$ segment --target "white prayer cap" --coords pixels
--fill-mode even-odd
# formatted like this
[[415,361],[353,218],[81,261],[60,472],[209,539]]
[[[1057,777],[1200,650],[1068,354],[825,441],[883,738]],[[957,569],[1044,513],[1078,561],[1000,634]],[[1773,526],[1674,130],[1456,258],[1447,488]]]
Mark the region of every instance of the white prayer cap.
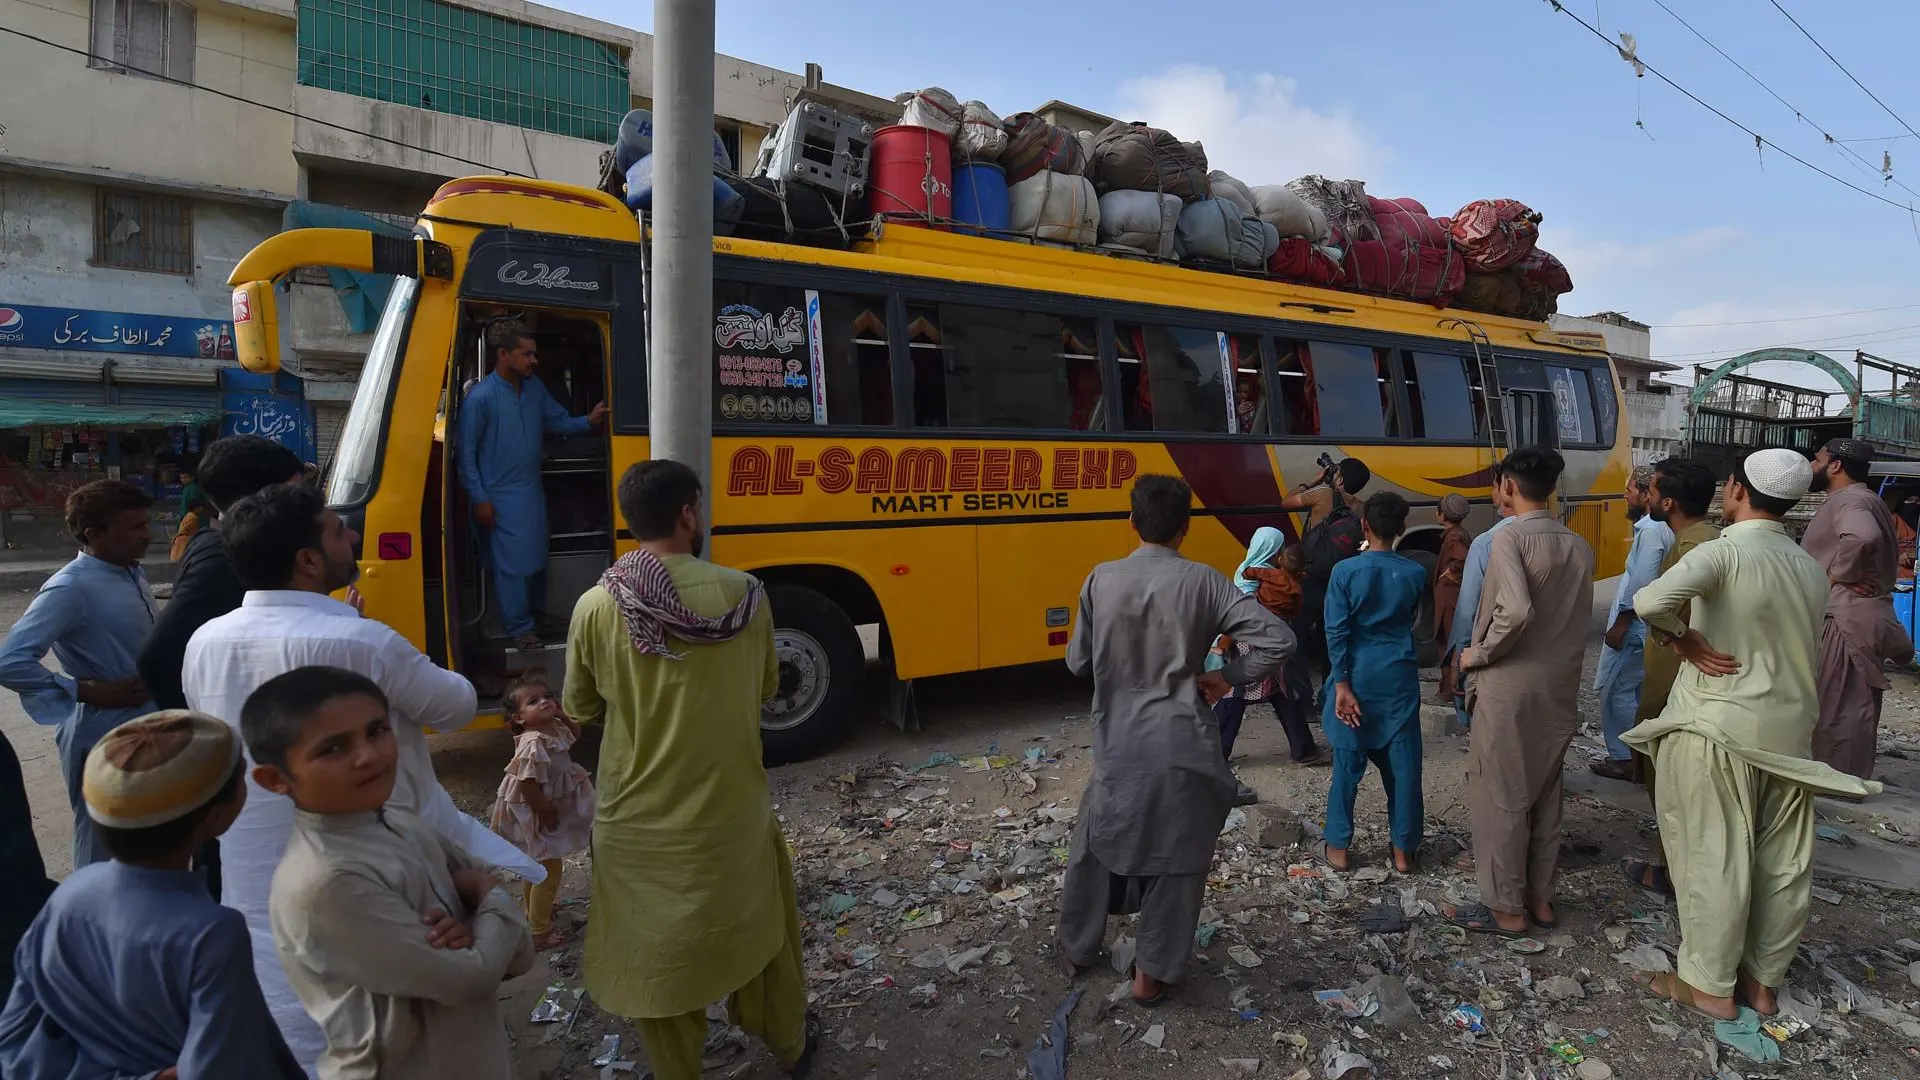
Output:
[[1760,450],[1748,455],[1744,462],[1743,471],[1750,487],[1757,494],[1792,502],[1797,501],[1807,494],[1811,486],[1813,477],[1811,465],[1805,457],[1795,450],[1782,448]]

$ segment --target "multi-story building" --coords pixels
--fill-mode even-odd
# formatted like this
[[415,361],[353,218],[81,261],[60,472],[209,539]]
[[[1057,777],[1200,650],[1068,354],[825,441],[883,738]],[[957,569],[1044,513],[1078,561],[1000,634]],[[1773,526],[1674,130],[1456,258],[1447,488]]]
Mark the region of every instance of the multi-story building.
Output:
[[1603,312],[1584,317],[1554,315],[1551,321],[1553,329],[1603,334],[1624,395],[1634,464],[1645,467],[1677,452],[1685,436],[1687,386],[1657,378],[1661,374],[1683,370],[1677,365],[1651,359],[1651,328],[1618,312]]
[[[16,508],[55,505],[69,488],[102,475],[125,475],[170,498],[205,440],[225,431],[263,431],[324,460],[345,409],[386,283],[303,272],[291,283],[283,321],[285,373],[270,379],[249,376],[232,365],[227,275],[244,252],[282,227],[375,217],[405,229],[440,183],[463,174],[508,173],[594,185],[624,112],[652,104],[651,36],[531,3],[472,0],[0,0],[0,303],[0,505]],[[799,75],[716,55],[716,128],[738,165],[751,163],[767,133],[802,95],[898,115],[898,106],[825,84],[816,65]]]

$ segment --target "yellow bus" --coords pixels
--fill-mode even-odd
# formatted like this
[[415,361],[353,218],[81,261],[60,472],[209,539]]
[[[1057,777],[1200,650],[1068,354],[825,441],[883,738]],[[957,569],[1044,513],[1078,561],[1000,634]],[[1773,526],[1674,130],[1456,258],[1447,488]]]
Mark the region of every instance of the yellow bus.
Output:
[[[1551,443],[1567,456],[1560,513],[1596,547],[1602,577],[1619,571],[1628,537],[1622,500],[1631,460],[1614,373],[1598,336],[1550,332],[1545,325],[1252,277],[892,224],[836,245],[714,240],[712,559],[756,574],[768,586],[777,627],[782,689],[763,717],[768,760],[798,760],[829,745],[858,708],[869,665],[861,630],[878,646],[894,722],[911,724],[915,680],[1061,658],[1080,584],[1092,565],[1130,551],[1128,487],[1142,473],[1176,473],[1192,484],[1198,506],[1186,553],[1229,572],[1260,525],[1297,536],[1301,523],[1280,505],[1291,486],[1320,475],[1325,457],[1358,457],[1417,508],[1402,548],[1431,564],[1439,535],[1434,503],[1456,490],[1475,502],[1474,529],[1490,525],[1489,466],[1511,446]],[[446,183],[425,209],[410,240],[348,230],[296,229],[263,241],[232,274],[241,362],[257,372],[279,365],[274,283],[303,265],[397,274],[326,480],[328,500],[361,534],[365,610],[494,694],[513,671],[545,663],[559,676],[560,634],[538,653],[511,649],[496,620],[454,463],[461,395],[489,369],[483,333],[499,317],[519,317],[535,336],[548,389],[575,414],[610,403],[604,429],[549,444],[545,467],[552,547],[545,610],[560,616],[633,541],[618,519],[611,490],[624,469],[648,456],[647,250],[634,213],[604,192],[534,180],[479,176]]]

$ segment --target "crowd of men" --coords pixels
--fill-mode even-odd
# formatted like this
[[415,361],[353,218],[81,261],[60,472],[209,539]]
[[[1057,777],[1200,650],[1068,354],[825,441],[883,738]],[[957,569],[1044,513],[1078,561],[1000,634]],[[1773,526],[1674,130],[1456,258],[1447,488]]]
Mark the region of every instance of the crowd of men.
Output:
[[[19,885],[0,900],[0,949],[16,962],[0,1023],[0,1072],[10,1077],[509,1078],[513,1071],[496,999],[499,981],[529,969],[533,937],[498,874],[539,882],[549,869],[456,807],[435,776],[424,733],[465,726],[478,706],[473,686],[355,607],[357,537],[308,484],[294,455],[262,438],[215,442],[197,476],[215,520],[190,541],[174,599],[160,610],[141,570],[151,498],[116,480],[81,488],[67,510],[81,554],[47,583],[0,646],[0,678],[56,736],[73,812],[75,874],[56,889],[44,873],[12,748],[0,760],[0,872]],[[1867,485],[1869,448],[1835,439],[1811,462],[1791,449],[1754,452],[1725,479],[1721,531],[1707,520],[1718,477],[1696,462],[1671,458],[1629,484],[1634,544],[1608,613],[1598,687],[1609,758],[1595,771],[1652,785],[1663,854],[1628,866],[1633,881],[1676,896],[1683,936],[1677,971],[1647,979],[1647,991],[1720,1019],[1744,1005],[1768,1015],[1808,918],[1816,795],[1869,796],[1885,663],[1913,656],[1890,601],[1900,558],[1893,518]],[[1083,588],[1066,664],[1092,680],[1095,754],[1070,850],[1054,948],[1069,977],[1099,964],[1109,915],[1137,913],[1132,997],[1151,1007],[1185,979],[1221,823],[1247,794],[1229,768],[1236,687],[1278,695],[1300,765],[1332,765],[1325,862],[1348,869],[1353,792],[1369,763],[1388,786],[1396,871],[1418,872],[1422,825],[1417,670],[1411,638],[1425,571],[1393,551],[1410,509],[1398,493],[1362,494],[1372,475],[1352,460],[1288,497],[1310,520],[1293,557],[1264,529],[1233,579],[1181,555],[1193,494],[1177,477],[1140,476],[1131,493],[1136,552],[1093,569]],[[794,874],[761,763],[759,709],[779,685],[767,596],[755,578],[702,561],[706,529],[700,480],[684,465],[654,460],[622,476],[617,501],[639,548],[619,559],[572,612],[562,707],[575,720],[603,725],[583,983],[602,1009],[634,1020],[659,1080],[699,1077],[709,1006],[717,1000],[798,1076],[809,1069],[820,1030],[808,1011]],[[1448,678],[1469,728],[1470,858],[1480,898],[1445,915],[1467,931],[1511,938],[1555,925],[1564,757],[1581,721],[1578,698],[1595,556],[1552,510],[1565,462],[1553,449],[1525,448],[1497,463],[1491,497],[1501,521],[1469,543],[1459,496],[1440,503]],[[1811,490],[1828,494],[1801,546],[1782,519]],[[1329,753],[1300,738],[1316,671]]]

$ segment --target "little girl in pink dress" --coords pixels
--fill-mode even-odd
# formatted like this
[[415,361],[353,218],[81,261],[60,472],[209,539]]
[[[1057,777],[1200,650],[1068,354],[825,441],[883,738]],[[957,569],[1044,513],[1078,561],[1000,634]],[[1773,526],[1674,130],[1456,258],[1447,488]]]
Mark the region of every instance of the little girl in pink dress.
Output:
[[547,870],[545,882],[526,885],[524,901],[537,948],[547,949],[563,944],[568,935],[552,925],[552,910],[561,881],[564,856],[586,849],[595,813],[595,793],[588,771],[571,760],[570,749],[580,737],[580,726],[563,715],[550,685],[540,673],[527,673],[510,686],[502,702],[506,718],[515,735],[515,751],[498,792],[490,827]]

